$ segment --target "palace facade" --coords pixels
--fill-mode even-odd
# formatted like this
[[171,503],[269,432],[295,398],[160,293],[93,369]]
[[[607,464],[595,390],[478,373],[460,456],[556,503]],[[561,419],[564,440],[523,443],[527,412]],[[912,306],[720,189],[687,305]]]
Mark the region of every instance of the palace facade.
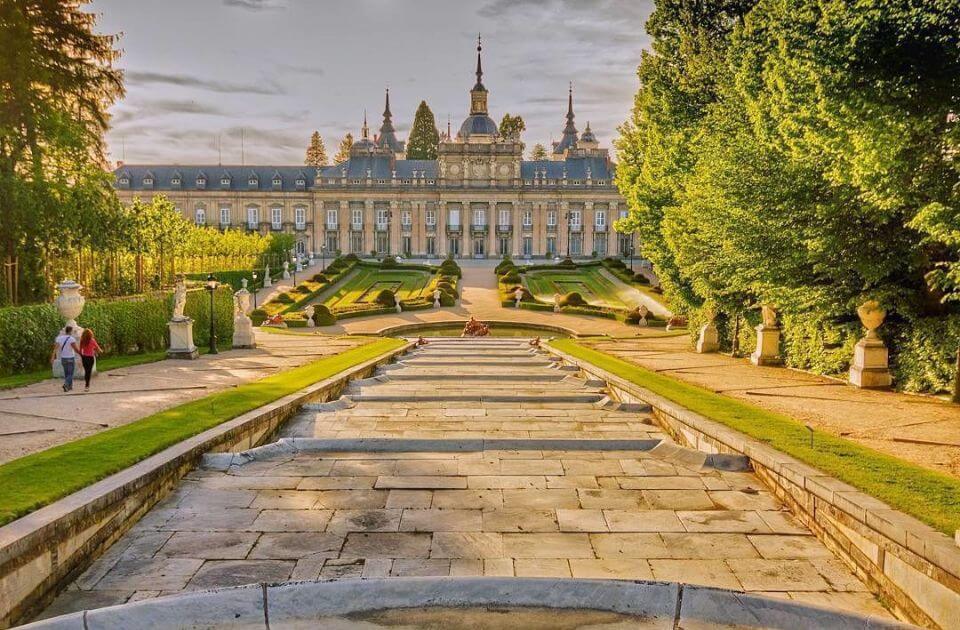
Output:
[[626,204],[613,183],[615,167],[606,148],[600,148],[588,123],[582,135],[576,129],[571,86],[563,135],[545,161],[523,160],[521,139],[501,137],[488,109],[488,92],[482,81],[481,48],[478,41],[476,81],[470,93],[470,112],[456,134],[442,133],[437,160],[405,160],[405,143],[395,135],[388,91],[380,132],[371,138],[366,119],[347,161],[331,166],[119,165],[114,174],[120,200],[129,204],[134,198],[165,194],[180,211],[197,224],[264,232],[280,231],[294,234],[299,252],[400,254],[409,257],[530,257],[629,255],[634,244],[632,235],[616,233],[611,224],[626,213]]

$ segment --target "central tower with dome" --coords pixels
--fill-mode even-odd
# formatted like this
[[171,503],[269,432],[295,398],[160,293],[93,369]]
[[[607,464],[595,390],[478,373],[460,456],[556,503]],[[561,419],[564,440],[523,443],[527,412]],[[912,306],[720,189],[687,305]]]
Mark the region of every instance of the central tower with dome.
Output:
[[438,171],[441,185],[456,187],[506,187],[520,185],[523,143],[516,139],[501,138],[495,120],[489,115],[488,104],[489,92],[483,83],[482,58],[482,45],[478,36],[476,72],[476,82],[470,92],[470,113],[460,126],[459,131],[454,138],[446,138],[440,142],[438,152]]

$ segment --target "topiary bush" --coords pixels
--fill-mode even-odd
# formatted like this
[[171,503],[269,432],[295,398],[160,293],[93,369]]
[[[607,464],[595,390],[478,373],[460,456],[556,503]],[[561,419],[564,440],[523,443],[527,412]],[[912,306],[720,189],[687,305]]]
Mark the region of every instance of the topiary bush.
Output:
[[509,256],[505,256],[501,261],[495,268],[495,272],[497,275],[501,275],[509,269],[515,268],[514,264]]
[[314,275],[313,275],[311,279],[313,282],[320,283],[324,283],[328,281],[328,279],[323,273],[319,273]]
[[385,256],[381,261],[381,268],[395,268],[399,265],[394,258],[390,256]]
[[340,258],[336,259],[335,263],[338,261],[342,261],[346,263],[351,263],[359,261],[359,257],[354,253],[350,253]]
[[501,283],[506,284],[517,284],[521,282],[521,278],[519,273],[514,270],[506,273],[502,275],[499,279]]
[[456,302],[456,297],[450,293],[442,292],[440,296],[440,302],[441,306],[446,307],[450,307],[455,306]]
[[462,272],[458,264],[451,258],[446,258],[439,266],[441,274],[446,275],[454,276],[459,279],[462,275]]
[[323,304],[314,305],[314,311],[313,320],[316,326],[326,326],[335,324],[336,318],[331,312],[329,308]]
[[650,283],[649,279],[641,272],[636,272],[633,277],[633,281],[638,284],[645,285],[649,285]]
[[394,293],[388,289],[383,289],[376,295],[375,302],[380,305],[387,307],[394,307],[396,304],[396,297]]
[[565,257],[558,265],[565,268],[574,268],[578,265],[569,257]]
[[313,292],[309,287],[304,284],[301,284],[295,287],[294,291],[300,294],[309,294]]
[[272,299],[276,302],[284,304],[290,304],[294,302],[295,298],[288,293],[282,292]]
[[255,326],[259,326],[267,319],[268,315],[266,311],[262,308],[258,308],[253,310],[250,315],[251,320]]
[[573,291],[575,292],[570,292],[564,295],[560,298],[560,307],[573,306],[586,306],[587,302],[580,293]]

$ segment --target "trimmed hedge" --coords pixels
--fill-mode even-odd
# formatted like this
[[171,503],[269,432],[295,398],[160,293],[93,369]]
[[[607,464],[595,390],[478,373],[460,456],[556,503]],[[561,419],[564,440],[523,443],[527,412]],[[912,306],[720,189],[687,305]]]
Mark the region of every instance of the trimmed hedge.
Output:
[[[164,350],[168,345],[168,322],[172,314],[172,293],[158,293],[115,300],[88,300],[78,320],[79,326],[92,328],[106,355],[122,355]],[[48,368],[51,345],[63,324],[55,305],[43,304],[0,308],[0,374],[4,375]],[[185,314],[194,319],[194,343],[201,348],[209,344],[209,294],[204,290],[188,291]],[[214,311],[216,334],[222,343],[230,342],[233,332],[233,296],[229,285],[224,285],[214,293]]]
[[577,307],[587,306],[587,302],[579,292],[569,292],[560,298],[560,307],[569,306],[579,306]]
[[328,307],[322,304],[314,305],[314,314],[313,319],[316,326],[326,326],[335,324],[336,318],[330,311]]
[[396,297],[394,293],[388,289],[384,289],[379,291],[374,301],[378,304],[387,307],[396,307]]

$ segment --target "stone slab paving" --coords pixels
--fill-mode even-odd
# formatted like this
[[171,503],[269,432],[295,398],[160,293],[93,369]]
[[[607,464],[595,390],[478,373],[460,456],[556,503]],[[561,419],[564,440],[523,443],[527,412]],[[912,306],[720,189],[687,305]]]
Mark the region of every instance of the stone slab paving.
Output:
[[606,340],[585,340],[585,344],[636,364],[791,417],[820,429],[919,465],[960,477],[960,407],[932,397],[857,389],[839,380],[825,378],[785,368],[752,366],[746,359],[735,359],[721,354],[697,354],[691,351],[689,336]]
[[[674,580],[773,595],[874,615],[890,616],[865,586],[778,502],[752,473],[723,471],[702,466],[702,457],[680,457],[642,409],[630,411],[604,399],[601,385],[573,377],[517,341],[436,340],[404,361],[350,387],[351,406],[325,404],[304,412],[284,429],[285,437],[452,437],[468,435],[489,438],[520,437],[514,448],[465,451],[269,451],[222,470],[197,469],[86,571],[46,611],[44,616],[179,592],[259,582],[413,576],[496,576]],[[535,365],[518,368],[515,373],[538,378],[505,384],[473,370],[486,359],[503,355],[522,357]],[[648,450],[613,450],[581,441],[612,436],[651,441]],[[530,437],[577,437],[575,450],[546,450]],[[440,374],[417,366],[418,361],[451,362]],[[472,358],[443,357],[457,348],[483,356]],[[463,395],[475,391],[477,401],[443,400]],[[415,380],[389,378],[398,374],[418,374]],[[572,401],[546,402],[563,396],[579,397]],[[427,391],[432,400],[416,402]]]
[[337,353],[358,345],[362,340],[314,336],[293,336],[257,332],[257,349],[227,351],[214,355],[204,355],[194,361],[168,360],[104,372],[95,377],[90,392],[82,392],[82,385],[70,394],[62,393],[59,380],[49,380],[24,387],[0,391],[0,463],[96,433],[107,428],[123,425],[161,410],[249,381]]

